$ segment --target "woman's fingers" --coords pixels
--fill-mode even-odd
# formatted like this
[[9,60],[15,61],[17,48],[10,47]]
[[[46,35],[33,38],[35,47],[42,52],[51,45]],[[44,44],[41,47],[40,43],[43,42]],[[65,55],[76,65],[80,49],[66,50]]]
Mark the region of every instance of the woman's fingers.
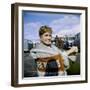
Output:
[[71,49],[72,54],[74,52],[78,52],[78,48],[75,46],[74,45]]

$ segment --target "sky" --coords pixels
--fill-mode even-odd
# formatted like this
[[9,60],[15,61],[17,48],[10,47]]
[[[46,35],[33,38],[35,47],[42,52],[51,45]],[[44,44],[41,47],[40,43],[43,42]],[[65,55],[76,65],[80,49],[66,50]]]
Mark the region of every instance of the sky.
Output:
[[38,32],[40,27],[44,25],[46,25],[52,28],[53,32],[52,36],[55,37],[56,35],[61,36],[70,35],[74,35],[80,32],[80,14],[76,14],[62,13],[58,12],[60,13],[55,13],[43,12],[39,12],[33,11],[35,12],[31,11],[23,11],[22,16],[23,14],[23,18],[24,32],[24,39],[32,40],[33,41],[37,39],[39,39],[39,37]]

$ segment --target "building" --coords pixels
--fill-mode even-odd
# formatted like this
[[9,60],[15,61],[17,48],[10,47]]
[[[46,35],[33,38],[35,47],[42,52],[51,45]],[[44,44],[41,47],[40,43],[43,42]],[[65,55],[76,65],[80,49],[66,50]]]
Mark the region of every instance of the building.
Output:
[[75,36],[74,45],[78,47],[80,53],[80,33],[77,33]]
[[30,40],[24,39],[24,52],[26,52],[33,48],[33,42]]

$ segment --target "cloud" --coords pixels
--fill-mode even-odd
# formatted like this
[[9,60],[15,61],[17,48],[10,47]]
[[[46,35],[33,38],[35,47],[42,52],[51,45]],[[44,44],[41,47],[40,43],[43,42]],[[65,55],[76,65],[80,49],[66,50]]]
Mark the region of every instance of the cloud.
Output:
[[[57,19],[52,21],[50,24],[50,25],[52,28],[54,32],[54,33],[62,31],[60,32],[70,31],[69,30],[71,31],[72,30],[73,30],[74,33],[74,29],[71,28],[75,28],[76,26],[79,26],[80,22],[80,20],[77,16],[73,15],[64,15],[64,17],[62,18]],[[80,29],[77,27],[78,30]],[[65,30],[66,31],[64,31],[64,30]]]
[[[72,34],[73,35],[79,32],[80,32],[80,19],[77,15],[73,15],[67,14],[69,15],[64,14],[63,17],[61,17],[57,19],[53,18],[55,19],[51,19],[51,21],[46,23],[45,24],[50,26],[53,30],[53,36],[58,35],[56,34],[61,35],[71,35]],[[24,39],[34,40],[33,41],[36,39],[39,39],[38,32],[39,28],[43,25],[44,25],[42,22],[43,19],[44,21],[44,18],[39,21],[34,22],[24,23]],[[48,18],[49,20],[48,16],[46,20],[45,18],[46,22]]]
[[69,36],[73,36],[80,32],[80,25],[77,25],[75,26],[69,30],[67,29],[61,30],[60,29],[58,33],[54,33],[53,36],[54,38],[56,35],[61,36],[67,36],[65,35]]
[[41,25],[41,23],[39,22],[32,22],[30,23],[25,23],[24,26],[24,39],[35,39],[39,38],[38,35],[38,31]]

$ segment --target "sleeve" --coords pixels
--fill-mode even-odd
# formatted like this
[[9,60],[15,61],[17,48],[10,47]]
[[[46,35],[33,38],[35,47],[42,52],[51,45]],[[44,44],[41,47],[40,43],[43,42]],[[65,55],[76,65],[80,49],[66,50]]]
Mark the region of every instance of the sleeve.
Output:
[[68,69],[70,65],[69,62],[69,57],[65,51],[64,50],[62,51],[55,46],[52,47],[61,54],[64,60],[64,63],[65,69]]
[[32,50],[30,50],[30,55],[28,55],[34,59],[38,58],[37,57],[36,52],[35,52]]
[[59,51],[62,56],[64,60],[65,69],[68,69],[70,65],[69,62],[69,58],[66,52],[64,51],[60,51],[59,49]]

